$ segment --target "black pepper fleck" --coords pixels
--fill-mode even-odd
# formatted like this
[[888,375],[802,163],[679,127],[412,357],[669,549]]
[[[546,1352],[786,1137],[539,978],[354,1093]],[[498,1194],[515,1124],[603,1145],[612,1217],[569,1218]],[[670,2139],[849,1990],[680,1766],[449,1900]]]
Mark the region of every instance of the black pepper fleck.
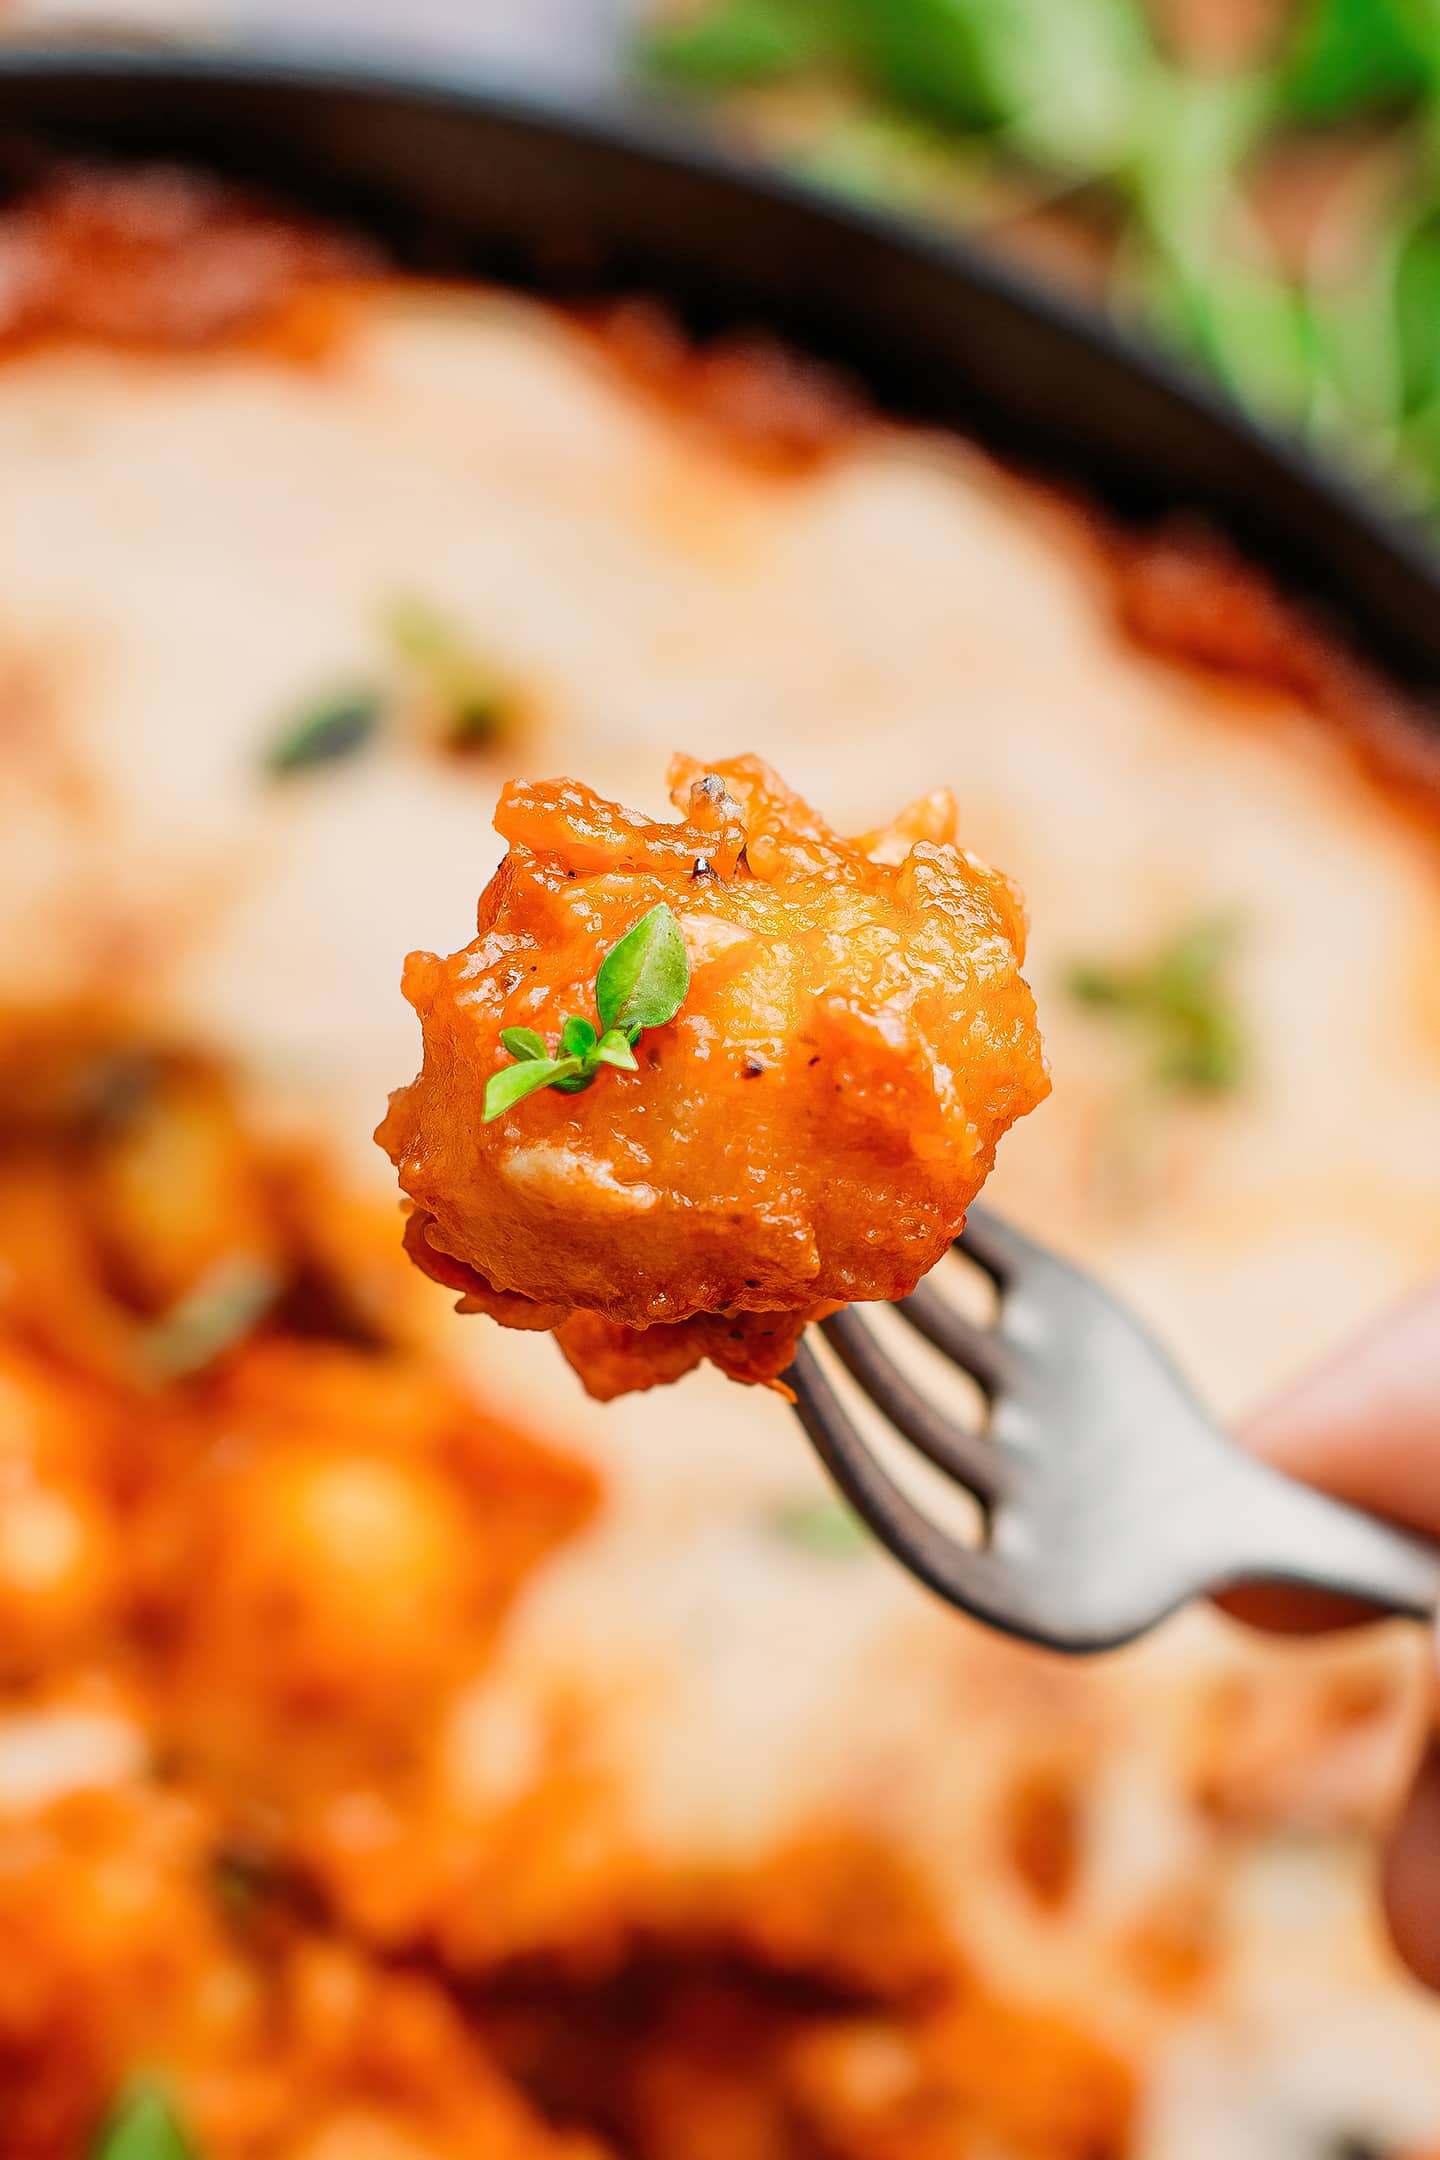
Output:
[[697,855],[691,874],[692,880],[712,879],[715,875],[713,867],[708,858],[703,855]]
[[758,1077],[768,1069],[764,1061],[753,1056],[747,1055],[743,1067],[743,1077],[748,1078]]

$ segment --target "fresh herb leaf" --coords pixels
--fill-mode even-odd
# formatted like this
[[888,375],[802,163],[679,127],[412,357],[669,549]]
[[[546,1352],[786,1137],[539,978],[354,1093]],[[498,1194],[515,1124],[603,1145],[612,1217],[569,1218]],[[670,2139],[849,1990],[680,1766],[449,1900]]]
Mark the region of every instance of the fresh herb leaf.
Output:
[[89,2160],[195,2160],[194,2149],[182,2131],[164,2089],[148,2080],[132,2086],[123,2096],[91,2145]]
[[547,1086],[582,1080],[580,1060],[574,1057],[554,1058],[529,1058],[500,1069],[488,1078],[484,1097],[483,1122],[490,1122],[527,1096]]
[[[1232,391],[1275,416],[1304,422],[1313,409],[1317,372],[1314,327],[1305,295],[1281,269],[1246,204],[1239,176],[1270,118],[1271,87],[1262,75],[1227,74],[1208,77],[1157,66],[1126,185],[1134,217],[1124,256],[1132,296],[1152,323],[1224,381]],[[1244,235],[1243,252],[1227,244],[1236,232]]]
[[634,1072],[639,1069],[629,1037],[623,1029],[612,1029],[605,1034],[593,1048],[594,1062]]
[[787,157],[790,170],[809,183],[861,201],[928,212],[976,205],[993,162],[987,149],[928,123],[880,109],[844,115]]
[[280,778],[323,764],[345,759],[364,749],[378,734],[384,717],[385,701],[380,691],[361,687],[353,691],[333,695],[291,717],[265,753],[265,769],[271,777]]
[[1418,222],[1402,246],[1396,269],[1395,320],[1401,398],[1406,413],[1422,412],[1433,407],[1440,394],[1440,208]]
[[880,90],[908,110],[952,126],[971,129],[996,127],[1011,116],[996,62],[993,19],[1005,11],[970,0],[855,0],[852,22],[862,68]]
[[[1367,477],[1387,468],[1428,508],[1440,493],[1440,374],[1425,241],[1411,243],[1436,195],[1440,147],[1440,0],[1299,0],[1281,11],[1289,32],[1239,66],[1166,57],[1142,0],[712,0],[654,34],[640,51],[652,70],[705,91],[804,73],[804,93],[746,107],[747,132],[758,123],[781,159],[820,184],[939,217],[1066,248],[1056,259],[1092,273],[1103,262],[1116,311],[1160,330],[1266,414],[1299,423]],[[1354,234],[1337,256],[1313,228],[1332,183]],[[1393,166],[1393,190],[1346,177],[1368,160]]]
[[727,89],[778,80],[825,56],[828,42],[820,10],[785,0],[730,0],[690,20],[661,24],[642,35],[640,61],[657,76],[698,89]]
[[1238,936],[1233,919],[1206,919],[1185,930],[1148,963],[1127,967],[1082,962],[1070,970],[1068,986],[1072,999],[1094,1011],[1111,1014],[1132,1025],[1148,1046],[1152,1079],[1159,1085],[1194,1093],[1219,1094],[1232,1092],[1241,1084],[1249,1063],[1248,1044],[1225,979]]
[[690,977],[688,957],[681,928],[670,907],[662,901],[649,911],[606,955],[596,979],[596,1004],[602,1030],[607,1034],[618,1028],[662,1026],[674,1018],[688,992]]
[[545,1041],[536,1031],[522,1027],[510,1027],[500,1031],[500,1043],[512,1057],[518,1060],[545,1059],[549,1053]]
[[602,1065],[637,1072],[633,1047],[644,1027],[661,1025],[673,1018],[689,989],[689,963],[680,926],[669,906],[661,902],[616,943],[603,960],[596,980],[596,1000],[604,1034],[585,1016],[571,1015],[562,1023],[559,1058],[550,1058],[543,1038],[527,1027],[501,1030],[500,1043],[517,1062],[489,1076],[482,1115],[487,1123],[542,1086],[552,1086],[567,1094],[589,1088]]
[[1134,0],[1009,0],[1008,6],[974,5],[988,44],[987,69],[1007,141],[1025,157],[1061,175],[1095,177],[1116,171],[1133,156],[1162,73],[1144,11]]
[[1330,122],[1424,97],[1440,76],[1440,17],[1433,0],[1307,0],[1279,74],[1280,102],[1288,118],[1308,123]]
[[583,1058],[597,1046],[598,1032],[593,1023],[583,1016],[570,1016],[563,1024],[561,1032],[561,1049],[565,1055]]
[[458,751],[477,749],[491,743],[506,733],[512,725],[515,709],[513,697],[498,684],[476,685],[468,692],[454,694],[451,699],[446,736],[449,746]]
[[[1125,177],[1127,193],[1143,235],[1193,272],[1204,271],[1220,252],[1220,235],[1243,214],[1240,171],[1261,140],[1271,112],[1271,87],[1266,76],[1251,74],[1202,75],[1157,65],[1149,82],[1131,166]],[[1259,237],[1246,226],[1247,248]]]
[[204,1369],[245,1337],[273,1306],[284,1287],[278,1272],[259,1256],[237,1253],[218,1260],[183,1298],[145,1332],[142,1349],[151,1373],[162,1379],[184,1378]]
[[1299,426],[1311,420],[1321,385],[1322,356],[1318,328],[1307,295],[1289,280],[1264,268],[1224,257],[1189,266],[1158,257],[1148,283],[1148,299],[1156,318],[1176,342],[1195,356],[1240,399],[1265,416]]
[[420,598],[405,596],[393,603],[386,622],[393,647],[418,680],[438,719],[439,732],[452,749],[471,749],[485,745],[504,733],[513,718],[516,701],[494,665],[475,647],[464,626]]
[[831,1495],[816,1499],[785,1503],[774,1511],[768,1520],[772,1532],[787,1543],[815,1556],[830,1559],[854,1558],[866,1549],[870,1541],[864,1525],[842,1498]]

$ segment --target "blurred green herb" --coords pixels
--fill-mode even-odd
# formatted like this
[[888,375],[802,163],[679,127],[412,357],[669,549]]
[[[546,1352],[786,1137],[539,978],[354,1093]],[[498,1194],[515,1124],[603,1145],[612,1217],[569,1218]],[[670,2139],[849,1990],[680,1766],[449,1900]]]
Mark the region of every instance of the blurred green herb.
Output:
[[419,598],[406,595],[392,604],[385,624],[391,645],[434,709],[439,736],[450,749],[467,750],[484,746],[505,733],[514,715],[515,697],[493,665],[482,655],[460,623]]
[[1249,1061],[1246,1037],[1228,980],[1239,931],[1232,918],[1201,920],[1186,929],[1149,960],[1133,965],[1078,963],[1070,971],[1066,983],[1073,1000],[1094,1013],[1107,1015],[1134,1032],[1146,1050],[1149,1077],[1158,1087],[1196,1094],[1225,1095],[1241,1086]]
[[530,1028],[510,1027],[500,1031],[500,1045],[515,1062],[489,1076],[484,1097],[483,1121],[491,1121],[531,1094],[551,1085],[567,1094],[589,1088],[602,1066],[638,1071],[633,1047],[644,1028],[663,1025],[675,1017],[689,989],[689,961],[679,924],[670,907],[662,901],[638,921],[605,956],[597,975],[595,989],[599,1028],[585,1016],[571,1015],[562,1024],[559,1056],[552,1056],[543,1037]]
[[1396,261],[1396,337],[1398,353],[1399,394],[1405,416],[1434,412],[1440,399],[1440,203],[1417,220],[1402,242]]
[[87,2160],[195,2160],[195,2150],[182,2131],[167,2095],[159,2085],[146,2079],[129,2087],[92,2143]]
[[222,1846],[211,1856],[209,1872],[210,1889],[215,1901],[232,1921],[247,1922],[254,1918],[259,1908],[276,1893],[278,1882],[276,1868],[270,1856],[250,1846],[235,1844]]
[[784,1542],[810,1554],[827,1559],[847,1559],[861,1554],[870,1543],[865,1527],[846,1502],[834,1494],[817,1498],[783,1503],[768,1517],[768,1527]]
[[[1115,312],[1160,334],[1266,417],[1321,436],[1363,472],[1395,471],[1414,493],[1440,494],[1440,0],[1298,0],[1279,32],[1240,69],[1183,64],[1159,46],[1142,0],[718,0],[645,32],[640,59],[665,81],[711,96],[813,83],[824,94],[784,106],[775,133],[786,164],[820,184],[950,220],[1002,228],[1014,205],[1069,216],[1111,260],[1110,295]],[[1336,187],[1317,186],[1306,214],[1316,231],[1303,243],[1268,217],[1256,178],[1314,150]],[[1344,173],[1377,146],[1394,182],[1378,188],[1338,275],[1326,228],[1354,218]],[[751,114],[749,139],[767,126]]]
[[1379,108],[1400,106],[1430,94],[1440,73],[1440,13],[1431,0],[1315,0],[1300,11],[1293,37],[1278,70],[1279,102],[1285,117],[1300,122],[1333,122]]
[[924,211],[943,196],[949,203],[975,197],[981,168],[954,140],[932,124],[885,111],[861,112],[836,122],[817,140],[799,147],[786,161],[795,175],[858,200]]
[[385,713],[384,691],[364,687],[330,696],[297,712],[287,721],[266,752],[265,769],[274,778],[286,777],[315,766],[347,759],[365,748],[377,735]]
[[722,4],[688,20],[658,25],[645,33],[644,52],[650,70],[678,83],[701,88],[730,88],[779,79],[824,56],[828,49],[823,14],[794,0],[724,0]]
[[146,1331],[142,1345],[149,1369],[160,1379],[185,1378],[203,1369],[246,1337],[279,1297],[283,1284],[273,1267],[257,1256],[238,1253],[219,1259],[184,1297]]
[[489,744],[509,732],[519,709],[514,688],[483,655],[458,623],[419,597],[404,596],[391,604],[380,625],[388,652],[388,664],[378,668],[375,681],[325,696],[293,713],[266,749],[262,763],[270,778],[282,778],[354,756],[372,744],[417,690],[430,733],[447,749],[466,752]]

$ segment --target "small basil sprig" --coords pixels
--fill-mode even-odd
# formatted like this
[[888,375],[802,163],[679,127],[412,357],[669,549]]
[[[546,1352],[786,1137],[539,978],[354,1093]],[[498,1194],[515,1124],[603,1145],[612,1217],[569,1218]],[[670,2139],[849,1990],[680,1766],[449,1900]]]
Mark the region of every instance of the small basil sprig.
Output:
[[862,1522],[842,1499],[833,1495],[784,1503],[767,1518],[770,1530],[783,1541],[808,1554],[828,1560],[848,1559],[865,1551],[871,1542]]
[[91,2146],[89,2160],[194,2160],[194,2148],[185,2136],[163,2089],[148,2079],[131,2086],[121,2098]]
[[275,1267],[257,1255],[237,1252],[219,1258],[187,1293],[143,1333],[143,1353],[155,1378],[180,1379],[199,1373],[246,1337],[278,1300],[286,1284]]
[[1240,930],[1234,917],[1202,918],[1184,929],[1148,961],[1128,966],[1086,962],[1071,967],[1068,980],[1069,993],[1078,1004],[1131,1025],[1149,1048],[1151,1077],[1159,1088],[1216,1096],[1236,1093],[1245,1079],[1251,1048],[1227,978]]
[[488,1123],[532,1093],[550,1085],[568,1094],[589,1087],[603,1064],[631,1071],[639,1069],[632,1048],[644,1028],[664,1025],[675,1017],[689,990],[690,970],[683,935],[671,909],[663,901],[650,910],[606,955],[597,974],[595,992],[599,1027],[583,1016],[571,1015],[562,1024],[558,1055],[552,1055],[543,1037],[528,1027],[502,1029],[500,1044],[516,1062],[494,1073],[486,1084],[483,1117]]
[[461,624],[416,596],[402,596],[390,608],[386,626],[392,648],[408,673],[413,676],[435,714],[444,743],[454,750],[472,750],[486,745],[509,730],[518,710],[516,698]]
[[344,761],[368,746],[378,734],[384,717],[384,697],[378,690],[363,686],[324,698],[292,715],[264,755],[265,770],[275,780],[321,765]]

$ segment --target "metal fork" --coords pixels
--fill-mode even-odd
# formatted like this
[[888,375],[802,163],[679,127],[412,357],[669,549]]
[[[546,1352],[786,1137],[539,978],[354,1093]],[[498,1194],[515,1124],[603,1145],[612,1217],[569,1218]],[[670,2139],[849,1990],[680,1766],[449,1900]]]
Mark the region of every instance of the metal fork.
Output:
[[1250,1582],[1277,1582],[1343,1594],[1392,1613],[1430,1618],[1440,1606],[1440,1550],[1286,1478],[1230,1441],[1200,1407],[1166,1357],[1131,1316],[1091,1280],[987,1212],[974,1209],[957,1246],[995,1285],[994,1323],[982,1326],[962,1315],[931,1278],[892,1308],[979,1386],[986,1408],[977,1430],[942,1408],[898,1368],[858,1306],[823,1321],[822,1333],[854,1380],[906,1442],[980,1503],[984,1533],[973,1547],[940,1526],[902,1490],[863,1435],[812,1346],[803,1340],[788,1374],[801,1423],[829,1472],[860,1516],[907,1569],[954,1605],[1007,1633],[1060,1652],[1095,1652],[1129,1642],[1197,1595]]

